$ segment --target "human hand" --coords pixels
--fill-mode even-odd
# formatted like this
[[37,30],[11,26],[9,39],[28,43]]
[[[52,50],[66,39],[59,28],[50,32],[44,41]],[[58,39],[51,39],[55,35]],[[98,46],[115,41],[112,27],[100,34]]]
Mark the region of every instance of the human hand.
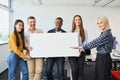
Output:
[[30,51],[34,48],[31,47],[26,48]]
[[82,49],[82,47],[80,46],[73,46],[75,47],[71,47],[69,48],[78,49]]
[[31,59],[32,57],[29,55],[27,55],[27,59]]
[[81,55],[81,53],[79,53],[78,57],[82,56]]

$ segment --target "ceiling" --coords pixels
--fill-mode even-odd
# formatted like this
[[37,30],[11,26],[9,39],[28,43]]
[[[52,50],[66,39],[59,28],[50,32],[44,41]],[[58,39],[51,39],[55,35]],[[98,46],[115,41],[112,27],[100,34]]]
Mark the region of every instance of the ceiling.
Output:
[[74,5],[75,7],[75,5],[79,6],[92,7],[92,6],[95,7],[120,7],[120,0],[25,0],[31,4],[36,5]]

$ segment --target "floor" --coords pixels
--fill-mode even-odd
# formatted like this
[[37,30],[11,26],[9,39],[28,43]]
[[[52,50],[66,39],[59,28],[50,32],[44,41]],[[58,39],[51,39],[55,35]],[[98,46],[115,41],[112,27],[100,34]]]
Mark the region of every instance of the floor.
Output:
[[[85,80],[94,80],[94,64],[95,66],[94,62],[90,62],[85,64],[84,72],[85,76]],[[4,72],[0,74],[0,80],[8,80],[8,70],[5,70]],[[16,80],[20,80],[20,76],[19,71],[18,69],[16,72]],[[45,78],[45,73],[43,73],[43,80],[47,80]]]

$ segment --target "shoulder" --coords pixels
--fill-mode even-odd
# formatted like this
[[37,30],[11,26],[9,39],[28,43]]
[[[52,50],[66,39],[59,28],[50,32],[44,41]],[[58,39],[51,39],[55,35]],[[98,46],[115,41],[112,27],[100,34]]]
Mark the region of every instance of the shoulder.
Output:
[[85,36],[89,35],[88,34],[88,32],[85,28],[84,30]]
[[62,32],[67,32],[65,30],[61,29]]
[[43,33],[42,29],[36,29],[36,32],[41,33]]
[[105,31],[104,30],[103,35],[112,35],[111,29],[109,29]]
[[13,32],[11,32],[10,37],[16,36],[15,35],[15,33]]
[[25,31],[24,34],[24,35],[28,35],[30,32],[29,31]]
[[16,37],[14,33],[15,32],[11,32],[10,37],[9,35],[9,39],[14,39]]
[[30,35],[30,31],[26,31],[25,33],[24,31],[24,36],[26,40]]
[[55,31],[54,27],[53,29],[48,30],[48,34],[50,32],[55,32]]
[[86,34],[88,32],[85,28],[84,31]]

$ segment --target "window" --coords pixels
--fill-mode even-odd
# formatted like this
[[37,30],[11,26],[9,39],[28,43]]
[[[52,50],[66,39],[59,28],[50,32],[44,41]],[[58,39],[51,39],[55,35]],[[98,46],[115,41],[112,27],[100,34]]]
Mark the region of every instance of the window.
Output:
[[8,0],[0,0],[0,4],[7,6],[8,6]]
[[8,1],[6,0],[1,0],[0,3],[0,44],[7,43],[8,42],[9,28],[9,12],[7,8],[8,8]]

